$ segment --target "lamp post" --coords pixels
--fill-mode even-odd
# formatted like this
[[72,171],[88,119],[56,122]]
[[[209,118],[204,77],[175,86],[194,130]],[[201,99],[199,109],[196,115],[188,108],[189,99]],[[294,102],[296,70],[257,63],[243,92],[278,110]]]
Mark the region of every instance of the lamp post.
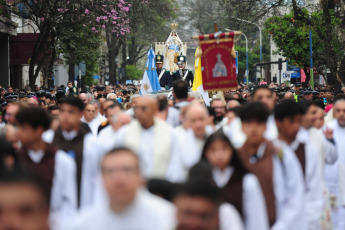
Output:
[[310,84],[312,89],[314,89],[314,83],[313,68],[313,61],[312,46],[312,32],[310,28],[309,33],[309,37],[310,53]]
[[[246,42],[246,71],[247,85],[249,84],[248,80],[249,80],[248,74],[249,76],[248,63],[248,41],[246,36],[242,31],[241,36],[242,34],[245,38]],[[224,28],[226,31],[232,32],[233,30],[228,29]]]
[[[262,63],[262,32],[261,27],[257,24],[243,19],[237,18],[236,19],[236,20],[245,22],[251,24],[252,24],[258,27],[260,34],[260,63]],[[260,82],[262,79],[262,67],[260,64]]]

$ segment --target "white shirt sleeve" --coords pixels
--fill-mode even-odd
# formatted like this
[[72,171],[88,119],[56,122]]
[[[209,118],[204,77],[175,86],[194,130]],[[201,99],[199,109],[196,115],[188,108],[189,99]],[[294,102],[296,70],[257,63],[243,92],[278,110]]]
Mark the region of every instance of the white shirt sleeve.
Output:
[[269,224],[268,220],[267,211],[264,198],[259,182],[255,175],[249,174],[244,177],[243,182],[243,210],[245,223],[245,229],[248,230],[258,230],[258,229],[262,230],[269,229]]
[[230,204],[228,203],[223,203],[219,208],[220,229],[221,230],[244,230],[244,225],[240,216],[236,209]]
[[76,212],[77,208],[76,173],[76,165],[74,160],[63,151],[60,150],[56,152],[55,167],[55,171],[52,189],[51,196],[51,210],[49,219],[52,230],[57,230],[63,228],[73,217]]
[[180,156],[181,152],[180,148],[183,147],[179,144],[177,136],[176,137],[175,132],[171,131],[171,139],[172,137],[171,144],[171,149],[170,158],[166,174],[166,179],[172,182],[184,182],[186,176],[185,173],[182,160]]
[[336,150],[336,145],[331,142],[330,141],[326,139],[325,135],[322,132],[321,136],[322,135],[324,145],[325,153],[325,162],[328,164],[333,164],[337,161],[338,157],[337,148]]
[[273,170],[275,195],[276,195],[277,216],[275,224],[271,228],[271,230],[277,230],[306,229],[305,210],[304,211],[305,204],[304,183],[302,170],[297,158],[290,148],[283,148],[283,156],[281,161],[278,156],[274,158],[274,166]]
[[308,224],[308,229],[320,229],[320,220],[323,210],[323,189],[324,191],[323,183],[322,166],[321,159],[321,155],[317,149],[313,146],[307,143],[306,148],[306,163],[305,174],[306,196],[306,216]]

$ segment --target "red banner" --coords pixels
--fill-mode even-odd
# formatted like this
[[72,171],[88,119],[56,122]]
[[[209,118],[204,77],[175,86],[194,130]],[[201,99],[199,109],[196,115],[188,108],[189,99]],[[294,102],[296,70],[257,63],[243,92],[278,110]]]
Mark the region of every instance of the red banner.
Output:
[[234,39],[234,32],[228,33],[221,33],[215,38],[214,34],[207,35],[203,35],[199,36],[200,46],[202,50],[201,62],[202,68],[202,72],[203,88],[206,90],[223,90],[237,87],[237,83],[236,68],[235,60]]

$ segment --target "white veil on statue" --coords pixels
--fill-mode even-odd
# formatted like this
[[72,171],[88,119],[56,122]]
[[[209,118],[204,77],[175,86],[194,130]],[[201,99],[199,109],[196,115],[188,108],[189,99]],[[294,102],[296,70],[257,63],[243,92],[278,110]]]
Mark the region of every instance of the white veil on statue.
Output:
[[181,52],[184,56],[185,55],[183,52],[183,44],[176,31],[177,30],[172,30],[165,44],[164,51],[163,56],[164,54],[164,61],[163,68],[172,73],[173,72],[179,69],[176,63],[175,62],[175,57],[181,55]]

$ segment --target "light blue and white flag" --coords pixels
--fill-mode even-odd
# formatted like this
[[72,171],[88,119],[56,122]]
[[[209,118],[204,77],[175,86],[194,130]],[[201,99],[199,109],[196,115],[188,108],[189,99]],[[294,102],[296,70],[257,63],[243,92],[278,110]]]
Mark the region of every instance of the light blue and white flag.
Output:
[[157,73],[156,69],[155,60],[155,54],[153,49],[151,48],[148,52],[147,56],[147,60],[144,73],[143,78],[141,85],[141,94],[144,95],[151,92],[157,92],[161,90],[161,89]]

